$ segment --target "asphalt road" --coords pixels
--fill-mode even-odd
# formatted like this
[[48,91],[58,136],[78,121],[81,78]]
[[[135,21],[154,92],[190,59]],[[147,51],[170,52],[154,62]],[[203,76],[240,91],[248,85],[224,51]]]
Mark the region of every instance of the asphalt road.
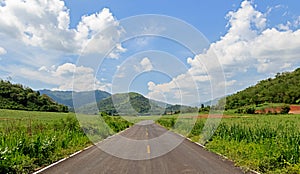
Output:
[[165,174],[177,174],[175,173],[184,174],[190,173],[209,174],[227,174],[244,173],[241,169],[234,167],[233,163],[213,153],[209,152],[201,147],[174,133],[168,131],[152,122],[142,122],[134,126],[118,135],[103,141],[89,149],[82,152],[42,172],[42,173],[57,174],[90,174],[94,173],[115,174]]

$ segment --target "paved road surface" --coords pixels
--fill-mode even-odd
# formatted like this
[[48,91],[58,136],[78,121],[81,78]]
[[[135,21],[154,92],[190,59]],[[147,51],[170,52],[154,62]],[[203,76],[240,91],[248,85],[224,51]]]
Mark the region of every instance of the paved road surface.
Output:
[[184,174],[194,173],[205,174],[227,174],[244,173],[239,168],[235,167],[233,163],[223,159],[217,155],[207,151],[199,146],[153,123],[142,122],[121,133],[120,136],[115,136],[102,142],[97,145],[54,166],[41,173],[58,174],[90,174],[94,173],[115,174],[177,174],[175,173]]

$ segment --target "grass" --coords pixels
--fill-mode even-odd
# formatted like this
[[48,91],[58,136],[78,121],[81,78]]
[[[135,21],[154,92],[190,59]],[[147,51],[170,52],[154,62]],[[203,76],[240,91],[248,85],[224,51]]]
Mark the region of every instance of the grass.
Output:
[[37,169],[56,161],[86,147],[94,142],[100,141],[110,135],[129,127],[132,124],[119,117],[98,116],[82,115],[77,115],[78,120],[76,119],[76,115],[72,113],[57,113],[35,112],[22,111],[0,110],[0,173],[30,173]]
[[[300,121],[300,115],[261,115],[241,116],[239,115],[235,117],[222,119],[218,127],[212,137],[203,134],[203,128],[208,120],[203,118],[198,118],[196,122],[192,121],[191,118],[182,119],[178,122],[173,124],[177,117],[162,118],[156,122],[170,129],[185,135],[195,141],[203,143],[206,141],[206,147],[210,150],[224,155],[233,160],[239,166],[252,169],[264,173],[300,173]],[[213,122],[206,127],[207,133],[208,132],[218,125]],[[187,131],[189,126],[193,126],[193,128]]]
[[[225,117],[218,125],[218,119],[197,118],[193,115],[188,114],[168,116],[114,117],[95,115],[76,115],[72,113],[54,113],[0,110],[0,173],[29,173],[39,168],[49,164],[87,146],[104,138],[128,127],[137,122],[144,120],[156,120],[156,122],[167,128],[191,138],[194,141],[205,143],[206,147],[210,150],[224,155],[235,161],[236,164],[245,168],[253,169],[263,173],[300,173],[300,115],[246,115],[236,114],[231,117]],[[217,128],[212,137],[211,135],[212,131]],[[202,133],[205,127],[206,134]],[[206,121],[210,121],[208,125]]]

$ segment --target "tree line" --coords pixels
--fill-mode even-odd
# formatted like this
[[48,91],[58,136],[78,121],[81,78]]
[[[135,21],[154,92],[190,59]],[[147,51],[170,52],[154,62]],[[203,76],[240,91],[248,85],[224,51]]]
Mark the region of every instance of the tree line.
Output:
[[249,87],[244,90],[232,95],[226,97],[226,105],[225,109],[236,109],[244,106],[253,105],[257,106],[264,103],[275,103],[296,104],[300,104],[300,92],[299,88],[300,82],[300,67],[293,72],[287,72],[279,73],[273,78],[269,78],[265,80],[260,81],[254,86]]
[[40,95],[40,93],[35,91],[28,87],[24,87],[23,85],[19,84],[13,84],[9,81],[0,80],[0,109],[10,109],[19,110],[38,111],[59,112],[68,112],[68,107],[57,103],[50,98],[49,96],[45,95]]

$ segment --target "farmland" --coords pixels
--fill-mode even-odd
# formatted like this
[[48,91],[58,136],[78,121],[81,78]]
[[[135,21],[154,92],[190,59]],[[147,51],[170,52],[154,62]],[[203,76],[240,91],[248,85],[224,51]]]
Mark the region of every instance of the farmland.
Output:
[[[214,135],[210,137],[205,145],[208,150],[224,155],[235,162],[238,166],[242,166],[245,170],[252,169],[264,173],[298,173],[300,170],[300,153],[299,149],[300,139],[300,119],[299,115],[244,115],[246,116],[227,117],[222,120]],[[202,134],[202,130],[205,124],[206,118],[198,118],[193,128],[190,132],[186,132],[188,125],[193,123],[192,118],[180,119],[180,123],[175,122],[179,119],[175,116],[165,117],[156,121],[160,124],[176,132],[178,132],[190,138],[194,141],[203,143],[204,135]],[[212,124],[211,127],[216,126]]]
[[[79,150],[92,144],[89,138],[93,141],[98,141],[114,133],[126,128],[131,125],[126,121],[118,117],[111,118],[106,116],[94,116],[80,115],[79,118],[81,122],[82,129],[73,113],[54,113],[26,111],[0,110],[0,173],[29,173],[39,168],[52,163]],[[110,127],[110,128],[104,125],[103,119]],[[84,132],[88,132],[89,137],[88,138]]]

